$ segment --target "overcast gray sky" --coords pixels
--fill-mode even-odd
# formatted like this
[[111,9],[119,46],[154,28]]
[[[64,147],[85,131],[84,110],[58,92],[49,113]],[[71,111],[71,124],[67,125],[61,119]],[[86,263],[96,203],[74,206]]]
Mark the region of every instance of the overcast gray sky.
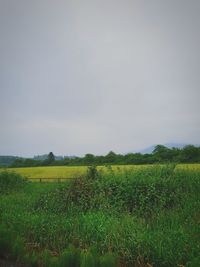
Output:
[[31,156],[52,151],[56,154],[71,155],[82,155],[86,153],[104,154],[111,150],[120,154],[141,149],[153,144],[174,142],[200,144],[200,51],[200,0],[59,0],[0,0],[0,138],[0,155],[10,155]]

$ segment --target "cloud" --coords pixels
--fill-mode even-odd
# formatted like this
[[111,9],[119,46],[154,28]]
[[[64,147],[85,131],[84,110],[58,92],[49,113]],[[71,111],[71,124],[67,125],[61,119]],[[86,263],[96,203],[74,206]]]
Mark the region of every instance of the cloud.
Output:
[[37,1],[9,0],[0,2],[0,36],[2,41],[0,45],[0,111],[1,129],[0,144],[0,154],[30,155],[49,152],[51,150],[58,154],[75,154],[79,155],[89,152],[97,154],[106,153],[111,149],[121,153],[142,148],[152,144],[174,142],[199,143],[200,126],[199,111],[200,57],[198,52],[200,44],[199,29],[200,23],[199,14],[200,6],[199,1],[136,1],[77,1],[65,0],[51,1],[43,0]]

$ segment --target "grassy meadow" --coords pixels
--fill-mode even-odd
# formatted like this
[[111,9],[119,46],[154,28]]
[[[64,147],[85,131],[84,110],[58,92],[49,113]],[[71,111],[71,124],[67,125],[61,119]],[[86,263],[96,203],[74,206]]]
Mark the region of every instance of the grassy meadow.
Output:
[[[175,170],[173,165],[165,165],[142,168],[130,168],[117,169],[107,168],[106,172],[98,172],[95,168],[91,168],[82,176],[73,181],[68,181],[61,183],[35,183],[28,181],[17,173],[5,172],[0,172],[0,258],[9,259],[15,262],[21,262],[26,267],[111,267],[169,267],[173,266],[182,267],[196,267],[200,265],[200,193],[200,172],[193,167],[179,166]],[[50,169],[57,169],[57,167],[50,167]]]
[[[35,167],[13,168],[6,168],[6,170],[13,172],[15,172],[21,174],[21,175],[31,179],[38,178],[71,178],[78,177],[82,175],[85,175],[87,171],[87,166],[46,166],[44,167]],[[108,173],[111,167],[114,172],[120,172],[132,170],[137,170],[142,168],[146,168],[155,165],[115,165],[111,166],[99,166],[97,167],[98,171]],[[176,166],[176,170],[195,170],[200,171],[200,164],[179,164]],[[4,170],[5,169],[0,169],[0,172]]]

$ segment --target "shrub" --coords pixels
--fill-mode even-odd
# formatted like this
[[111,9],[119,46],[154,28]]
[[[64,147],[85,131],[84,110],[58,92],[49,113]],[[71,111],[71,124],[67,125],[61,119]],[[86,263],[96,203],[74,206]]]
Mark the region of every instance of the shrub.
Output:
[[85,177],[81,177],[71,182],[70,186],[55,189],[40,196],[35,205],[35,210],[44,210],[51,211],[55,213],[65,212],[70,208],[77,209],[78,211],[97,210],[101,209],[109,211],[126,211],[130,213],[136,212],[141,215],[148,216],[157,209],[168,209],[178,206],[181,199],[183,183],[174,174],[174,166],[168,165],[170,166],[165,166],[145,169],[137,171],[127,171],[124,173],[112,173],[101,176],[101,179],[94,179],[93,167],[91,167],[91,174]]
[[93,182],[93,180],[81,177],[71,182],[70,186],[68,185],[62,188],[57,188],[52,190],[52,191],[42,194],[36,202],[35,201],[34,209],[38,211],[39,210],[50,211],[54,213],[59,213],[66,212],[69,208],[73,206],[74,208],[75,206],[80,210],[88,210],[91,206],[92,201],[95,194]]
[[13,172],[3,171],[4,172],[0,172],[0,193],[6,193],[12,191],[16,191],[22,189],[27,182],[27,180],[19,174]]
[[41,194],[34,204],[34,210],[39,211],[50,211],[54,213],[59,213],[64,212],[67,210],[67,206],[68,202],[67,203],[68,191],[68,187],[64,188],[57,188],[45,193]]
[[[31,260],[33,266],[39,264],[43,267],[67,267],[71,266],[75,267],[94,266],[98,267],[127,266],[147,266],[151,265],[157,267],[180,266],[192,267],[198,266],[199,258],[199,213],[200,201],[199,194],[200,184],[199,173],[174,170],[172,166],[159,166],[139,170],[113,171],[102,175],[97,179],[79,178],[68,185],[64,184],[40,184],[32,183],[23,194],[0,195],[0,216],[5,225],[0,227],[0,253],[5,256],[12,256],[21,260],[19,255],[23,252],[21,240],[13,241],[11,230],[7,231],[5,226],[20,235],[29,243],[38,245],[36,252],[39,257],[31,253],[27,257],[27,266]],[[44,248],[58,252],[64,251],[57,257],[53,257],[47,250],[39,254]],[[73,244],[82,250],[82,252],[72,246],[63,251],[69,244]],[[29,247],[29,251],[37,247]]]
[[86,177],[89,179],[93,179],[91,180],[97,179],[100,175],[97,170],[97,167],[94,165],[88,167]]

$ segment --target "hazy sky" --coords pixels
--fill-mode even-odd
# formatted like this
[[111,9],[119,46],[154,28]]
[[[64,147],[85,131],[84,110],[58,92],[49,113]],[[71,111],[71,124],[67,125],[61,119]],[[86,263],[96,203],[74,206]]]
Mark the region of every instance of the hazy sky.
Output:
[[52,151],[56,154],[71,155],[82,155],[86,153],[104,154],[111,150],[120,154],[141,149],[153,144],[174,142],[200,144],[200,0],[54,0],[0,0],[0,155],[10,155],[31,156]]

